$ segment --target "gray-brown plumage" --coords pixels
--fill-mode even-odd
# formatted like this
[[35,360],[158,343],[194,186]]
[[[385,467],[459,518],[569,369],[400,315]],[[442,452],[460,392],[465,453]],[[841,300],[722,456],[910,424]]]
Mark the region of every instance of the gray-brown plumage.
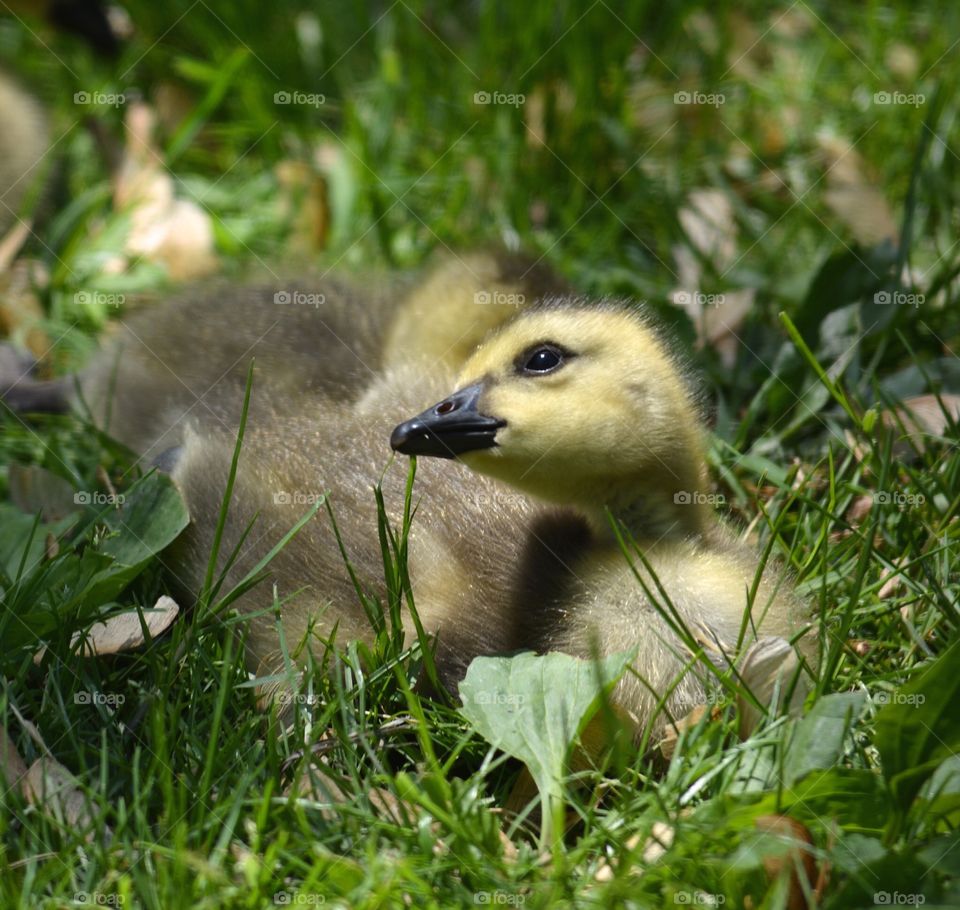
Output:
[[395,363],[419,361],[426,371],[457,366],[494,326],[514,316],[523,302],[563,288],[562,282],[548,270],[525,257],[497,251],[444,255],[423,275],[293,275],[238,283],[219,279],[186,287],[162,304],[137,308],[117,325],[102,353],[78,377],[81,398],[77,401],[75,378],[36,383],[23,373],[0,369],[0,389],[6,402],[17,411],[65,410],[71,403],[89,410],[94,422],[148,462],[181,442],[187,425],[233,431],[239,418],[248,366],[255,362],[251,423],[256,426],[281,415],[297,415],[314,396],[325,395],[337,401],[356,399],[381,372]]
[[[700,642],[715,659],[729,660],[759,636],[795,637],[803,628],[803,610],[788,581],[767,570],[745,622],[744,617],[757,569],[757,556],[721,526],[707,506],[703,452],[695,406],[677,368],[644,321],[626,308],[564,300],[523,312],[496,332],[464,366],[458,379],[442,365],[426,375],[421,366],[388,368],[355,403],[312,397],[295,417],[282,415],[254,426],[245,440],[223,553],[231,553],[251,520],[258,519],[227,584],[241,579],[322,493],[330,498],[354,570],[366,591],[385,599],[372,486],[381,476],[388,510],[399,519],[406,465],[393,463],[384,474],[391,428],[433,397],[441,403],[393,430],[393,444],[399,451],[448,457],[455,452],[462,464],[426,457],[418,463],[417,513],[410,538],[409,569],[418,611],[426,630],[439,634],[438,661],[444,680],[453,684],[475,656],[526,649],[561,650],[583,657],[637,648],[636,670],[619,685],[613,700],[638,729],[650,722],[660,695],[674,718],[704,698],[704,672],[684,672]],[[312,643],[319,648],[336,625],[339,641],[372,636],[327,520],[321,512],[275,560],[271,568],[287,645],[293,653]],[[175,552],[183,586],[195,590],[205,570],[234,443],[230,434],[189,432],[172,475],[185,496],[194,521]],[[269,608],[275,590],[264,584],[237,602],[249,620],[248,662],[263,675],[282,667],[278,633]],[[634,536],[650,567],[634,562],[648,589],[638,582],[608,524],[606,509]],[[694,639],[679,635],[650,598],[658,599],[656,577]],[[525,371],[524,363],[544,350],[561,351],[563,370]]]
[[[240,553],[226,580],[227,590],[249,573],[322,494],[331,504],[354,572],[365,591],[386,600],[373,487],[381,479],[389,517],[399,521],[408,466],[389,451],[420,455],[408,566],[419,618],[438,639],[438,664],[445,682],[455,684],[475,655],[558,649],[581,657],[637,650],[633,671],[614,692],[614,702],[639,730],[653,720],[659,697],[673,718],[704,699],[706,674],[691,653],[701,647],[723,664],[760,636],[799,637],[805,617],[790,583],[771,563],[748,603],[758,570],[758,558],[715,518],[709,504],[703,441],[696,402],[678,364],[642,316],[628,306],[566,298],[502,309],[498,327],[474,296],[490,290],[491,278],[466,262],[441,265],[441,280],[426,281],[398,306],[374,296],[367,322],[347,318],[319,329],[310,310],[280,309],[290,321],[277,332],[272,295],[262,288],[237,297],[183,298],[144,316],[123,332],[129,346],[120,356],[114,424],[140,454],[159,450],[158,438],[179,443],[168,467],[190,510],[191,523],[166,560],[184,592],[196,593],[203,582],[235,444],[235,425],[252,338],[259,347],[257,381],[220,557]],[[281,640],[271,606],[279,598],[283,635],[292,654],[323,647],[335,628],[338,642],[373,637],[324,509],[272,560],[271,579],[243,595],[235,605],[248,619],[247,665],[264,676],[283,668]],[[358,298],[330,283],[328,300],[315,311],[329,321],[350,313]],[[646,561],[629,566],[610,526],[608,514],[635,540]],[[214,377],[220,380],[204,399],[212,408],[180,414]],[[102,390],[110,355],[86,379],[86,388]],[[500,287],[513,286],[513,275],[497,270]],[[456,369],[454,363],[481,340],[483,344]],[[673,610],[689,636],[664,616]],[[429,401],[440,402],[411,419]]]

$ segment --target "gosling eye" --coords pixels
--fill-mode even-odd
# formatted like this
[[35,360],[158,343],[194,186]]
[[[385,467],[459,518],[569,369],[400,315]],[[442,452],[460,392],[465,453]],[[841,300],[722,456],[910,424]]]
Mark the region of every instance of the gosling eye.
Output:
[[564,364],[564,356],[562,351],[553,345],[542,345],[531,351],[522,361],[522,372],[529,374],[540,375],[554,371]]

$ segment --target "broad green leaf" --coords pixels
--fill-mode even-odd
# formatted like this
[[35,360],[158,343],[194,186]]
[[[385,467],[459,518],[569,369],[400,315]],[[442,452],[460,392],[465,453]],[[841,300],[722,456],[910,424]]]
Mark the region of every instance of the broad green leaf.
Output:
[[[846,248],[830,256],[822,265],[812,281],[805,298],[796,314],[795,325],[810,346],[816,346],[819,327],[829,313],[847,304],[867,299],[872,302],[872,295],[880,288],[883,278],[890,270],[896,258],[896,251],[887,245],[870,248]],[[874,312],[882,308],[873,307]]]
[[891,702],[878,712],[875,742],[881,758],[883,772],[895,801],[901,812],[906,812],[924,784],[943,760],[960,750],[960,677],[956,665],[960,657],[960,641],[949,648],[921,674],[898,691]]
[[104,602],[115,598],[132,579],[138,575],[151,559],[176,538],[189,522],[189,516],[184,503],[169,477],[156,472],[141,479],[127,493],[120,508],[107,510],[99,519],[116,533],[106,539],[99,549],[103,553],[113,557],[114,563],[94,580],[90,589],[84,593],[86,597]]
[[570,747],[600,702],[601,695],[617,681],[630,661],[632,654],[615,654],[599,661],[582,660],[560,653],[541,655],[525,653],[511,657],[479,657],[473,660],[459,689],[463,704],[462,713],[476,730],[495,747],[525,763],[538,788],[543,802],[545,823],[549,826],[550,810],[561,800],[566,760]]
[[790,785],[794,784],[812,770],[830,768],[836,765],[842,755],[847,737],[862,710],[866,696],[863,692],[837,693],[821,697],[806,716],[796,722],[793,735],[786,750],[783,772],[785,781]]
[[880,775],[865,769],[832,768],[827,770],[813,770],[794,786],[765,793],[758,799],[758,794],[732,795],[709,801],[697,810],[697,816],[708,823],[720,823],[734,828],[753,829],[756,817],[773,814],[786,814],[804,823],[821,826],[828,823],[845,830],[879,835],[883,830],[889,814],[889,800]]
[[779,810],[802,821],[822,824],[824,819],[830,819],[844,829],[880,833],[889,814],[889,803],[880,776],[871,771],[862,769],[833,768],[826,770],[813,770],[799,782],[779,793]]

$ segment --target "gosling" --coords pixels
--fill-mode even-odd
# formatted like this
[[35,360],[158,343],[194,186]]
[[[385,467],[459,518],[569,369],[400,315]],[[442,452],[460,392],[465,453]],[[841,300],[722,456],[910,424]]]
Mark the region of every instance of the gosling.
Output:
[[[704,699],[707,674],[694,657],[695,643],[666,618],[658,593],[662,587],[682,624],[711,651],[731,660],[760,635],[799,639],[804,631],[804,610],[789,581],[768,567],[748,601],[759,568],[756,554],[725,529],[708,508],[703,442],[696,401],[682,370],[641,314],[627,306],[563,298],[529,307],[499,329],[467,362],[457,379],[441,367],[425,377],[422,366],[397,365],[379,376],[358,401],[344,402],[322,397],[302,401],[299,414],[252,427],[246,437],[221,553],[240,552],[227,574],[226,585],[237,584],[321,494],[329,498],[355,578],[368,593],[386,600],[372,486],[380,480],[390,517],[399,521],[406,474],[401,463],[384,468],[387,438],[398,453],[426,456],[417,467],[417,510],[410,536],[408,566],[417,611],[426,631],[437,635],[436,658],[443,682],[454,687],[476,655],[558,650],[582,657],[637,650],[633,669],[613,692],[614,705],[639,731],[681,716]],[[322,515],[307,523],[272,562],[273,588],[263,585],[246,592],[236,605],[248,618],[247,658],[250,670],[270,676],[284,666],[278,625],[269,609],[275,593],[281,604],[279,623],[292,654],[326,646],[331,638],[372,640],[372,633],[332,530]],[[195,593],[204,577],[234,444],[232,433],[189,431],[171,473],[191,512],[191,526],[178,543],[174,561],[180,582]],[[615,527],[633,539],[646,560],[631,567],[621,551]],[[440,403],[405,421],[431,390]],[[255,529],[246,543],[241,539],[251,521]]]
[[[404,454],[456,459],[474,471],[555,507],[535,510],[522,549],[528,556],[512,567],[515,608],[527,618],[525,646],[541,651],[557,650],[584,657],[637,650],[633,670],[614,692],[613,703],[640,731],[663,696],[668,716],[676,717],[705,699],[703,670],[684,673],[697,643],[726,664],[761,635],[802,640],[802,652],[813,661],[812,637],[804,623],[804,608],[788,579],[764,572],[751,604],[748,596],[760,568],[756,554],[737,540],[709,509],[706,463],[696,395],[682,369],[640,311],[619,304],[567,299],[544,303],[494,335],[464,366],[453,394],[393,430],[391,447]],[[627,563],[620,543],[624,535],[644,557]],[[414,585],[420,567],[414,560]]]

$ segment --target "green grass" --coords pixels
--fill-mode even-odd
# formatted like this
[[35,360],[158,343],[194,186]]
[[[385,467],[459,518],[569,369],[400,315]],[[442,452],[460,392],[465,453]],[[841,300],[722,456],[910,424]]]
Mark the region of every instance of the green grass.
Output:
[[[381,632],[371,654],[345,642],[305,675],[290,732],[258,711],[229,615],[214,608],[231,594],[208,584],[204,604],[144,650],[94,661],[70,655],[70,635],[116,604],[151,606],[166,587],[162,554],[120,592],[83,587],[109,545],[94,512],[78,546],[65,544],[31,581],[7,562],[34,524],[4,511],[1,719],[29,764],[43,753],[20,716],[79,781],[89,825],[62,823],[8,791],[0,809],[0,893],[3,906],[250,907],[303,904],[356,907],[489,905],[658,907],[712,900],[728,907],[786,907],[790,860],[772,877],[763,864],[780,847],[758,831],[756,818],[783,810],[807,825],[825,907],[871,907],[880,893],[932,907],[960,902],[956,754],[918,751],[901,759],[943,766],[923,798],[892,778],[900,747],[921,749],[924,727],[956,733],[956,701],[934,717],[910,689],[960,637],[960,465],[955,436],[905,458],[877,416],[890,401],[929,391],[960,393],[957,218],[959,9],[952,4],[856,4],[448,3],[220,4],[128,2],[136,30],[118,62],[106,64],[61,36],[0,20],[0,56],[51,108],[57,174],[24,255],[45,263],[51,283],[41,290],[54,370],[80,363],[112,312],[75,303],[78,290],[159,296],[171,285],[155,265],[140,260],[120,275],[104,275],[104,259],[121,244],[126,221],[111,207],[104,151],[124,146],[123,107],[77,108],[75,91],[182,95],[185,117],[161,128],[160,146],[180,192],[212,213],[223,271],[239,274],[287,261],[292,236],[274,166],[285,159],[310,163],[327,181],[331,226],[323,267],[418,266],[434,248],[507,242],[537,253],[584,292],[641,298],[673,324],[682,346],[696,337],[688,310],[670,305],[679,247],[700,263],[703,293],[756,295],[726,362],[715,347],[694,353],[714,406],[711,464],[725,513],[791,566],[823,625],[823,668],[808,711],[837,693],[863,693],[849,720],[836,719],[805,743],[795,722],[775,717],[741,743],[734,696],[718,695],[716,717],[687,733],[671,760],[623,748],[566,792],[571,832],[544,857],[535,817],[513,823],[499,812],[519,770],[472,731],[452,704],[410,690],[425,661],[424,647],[394,635],[396,612],[407,595],[403,528],[381,528],[391,602],[367,607]],[[125,454],[71,418],[25,424],[4,416],[0,447],[6,463],[41,464],[87,491],[126,474]],[[838,176],[825,135],[855,143],[858,173],[883,192],[900,228],[900,245],[860,242],[829,201]],[[733,210],[733,256],[721,267],[696,251],[678,214],[692,188],[719,189]],[[291,795],[318,767],[296,756],[325,737],[323,773],[350,797],[336,813],[314,798]],[[664,822],[673,834],[657,863],[642,864],[651,831]],[[822,770],[793,781],[789,768],[832,742]],[[876,305],[878,292],[923,293],[920,307]],[[322,106],[274,104],[277,91],[324,94]],[[673,104],[676,91],[725,95],[720,106]],[[476,91],[526,96],[523,105],[473,103]],[[925,95],[920,104],[872,104],[875,92]],[[377,787],[402,799],[395,817],[377,810]],[[903,584],[889,596],[878,596],[894,566]],[[857,520],[849,507],[871,495],[872,509]],[[40,667],[31,658],[40,639],[50,650]],[[950,691],[942,672],[925,696]],[[0,494],[16,482],[3,467]]]

